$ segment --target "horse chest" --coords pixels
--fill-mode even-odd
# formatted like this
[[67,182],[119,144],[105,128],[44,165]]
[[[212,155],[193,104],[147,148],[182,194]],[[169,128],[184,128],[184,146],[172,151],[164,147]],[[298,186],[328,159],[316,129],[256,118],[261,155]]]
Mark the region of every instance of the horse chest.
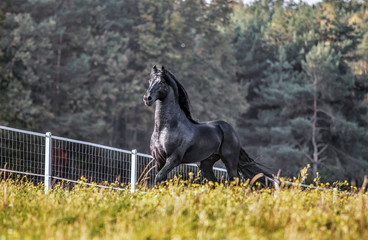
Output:
[[177,143],[181,141],[178,138],[177,134],[175,134],[175,131],[171,131],[167,128],[165,128],[160,131],[155,131],[152,136],[151,141],[151,150],[152,154],[156,159],[161,158],[165,158],[169,156],[175,151]]

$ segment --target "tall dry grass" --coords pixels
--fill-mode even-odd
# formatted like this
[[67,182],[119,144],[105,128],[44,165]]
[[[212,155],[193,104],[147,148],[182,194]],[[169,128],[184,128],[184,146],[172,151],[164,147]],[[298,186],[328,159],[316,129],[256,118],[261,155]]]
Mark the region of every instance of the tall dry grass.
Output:
[[[0,239],[168,239],[310,239],[368,239],[368,197],[367,193],[357,191],[356,195],[341,193],[335,194],[331,191],[304,189],[298,187],[288,188],[284,187],[277,190],[267,189],[260,190],[247,184],[229,186],[208,184],[202,185],[178,181],[171,181],[167,185],[151,189],[142,188],[132,195],[128,189],[121,191],[81,185],[76,185],[71,189],[56,185],[46,196],[42,185],[36,186],[25,180],[13,180],[7,179],[0,182]],[[330,188],[329,184],[322,187]]]

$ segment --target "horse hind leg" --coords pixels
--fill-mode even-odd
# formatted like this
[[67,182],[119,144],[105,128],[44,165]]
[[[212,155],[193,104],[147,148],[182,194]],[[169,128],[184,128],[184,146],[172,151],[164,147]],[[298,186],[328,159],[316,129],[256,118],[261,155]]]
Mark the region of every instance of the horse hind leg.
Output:
[[222,132],[223,137],[222,138],[222,142],[220,150],[221,159],[224,163],[226,167],[229,177],[231,181],[236,179],[239,178],[238,171],[239,156],[241,147],[240,144],[239,139],[236,133],[232,127],[228,124],[226,122],[222,122],[219,126]]
[[233,154],[222,154],[221,159],[224,163],[227,170],[227,171],[230,181],[233,181],[239,178],[238,171],[238,160],[237,160],[239,156],[238,155],[240,154],[231,153]]
[[202,176],[209,181],[215,182],[219,182],[218,181],[213,171],[213,165],[218,161],[220,157],[217,155],[213,155],[208,158],[197,163],[198,166],[201,171]]

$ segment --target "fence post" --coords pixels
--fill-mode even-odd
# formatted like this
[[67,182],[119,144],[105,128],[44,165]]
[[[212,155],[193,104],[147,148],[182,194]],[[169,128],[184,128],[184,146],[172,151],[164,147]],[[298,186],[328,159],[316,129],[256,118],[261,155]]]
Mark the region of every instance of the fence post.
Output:
[[131,161],[131,192],[132,194],[135,190],[135,186],[137,179],[137,170],[136,172],[137,166],[137,150],[135,149],[132,150]]
[[45,175],[44,173],[45,179],[45,193],[47,194],[49,190],[51,187],[51,177],[52,151],[52,136],[51,132],[47,132],[46,134],[45,141]]
[[333,189],[333,201],[335,204],[337,197],[338,193],[338,189],[336,187],[334,188]]

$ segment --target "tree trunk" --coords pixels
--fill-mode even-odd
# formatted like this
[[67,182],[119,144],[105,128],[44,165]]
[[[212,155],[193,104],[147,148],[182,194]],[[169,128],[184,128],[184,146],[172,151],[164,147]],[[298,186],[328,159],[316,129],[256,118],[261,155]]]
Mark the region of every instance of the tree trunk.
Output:
[[318,79],[316,75],[314,76],[313,85],[313,93],[314,97],[313,106],[313,112],[312,131],[312,137],[313,153],[313,157],[312,166],[313,176],[316,177],[317,175],[319,159],[318,148],[316,137],[317,125],[317,85]]

